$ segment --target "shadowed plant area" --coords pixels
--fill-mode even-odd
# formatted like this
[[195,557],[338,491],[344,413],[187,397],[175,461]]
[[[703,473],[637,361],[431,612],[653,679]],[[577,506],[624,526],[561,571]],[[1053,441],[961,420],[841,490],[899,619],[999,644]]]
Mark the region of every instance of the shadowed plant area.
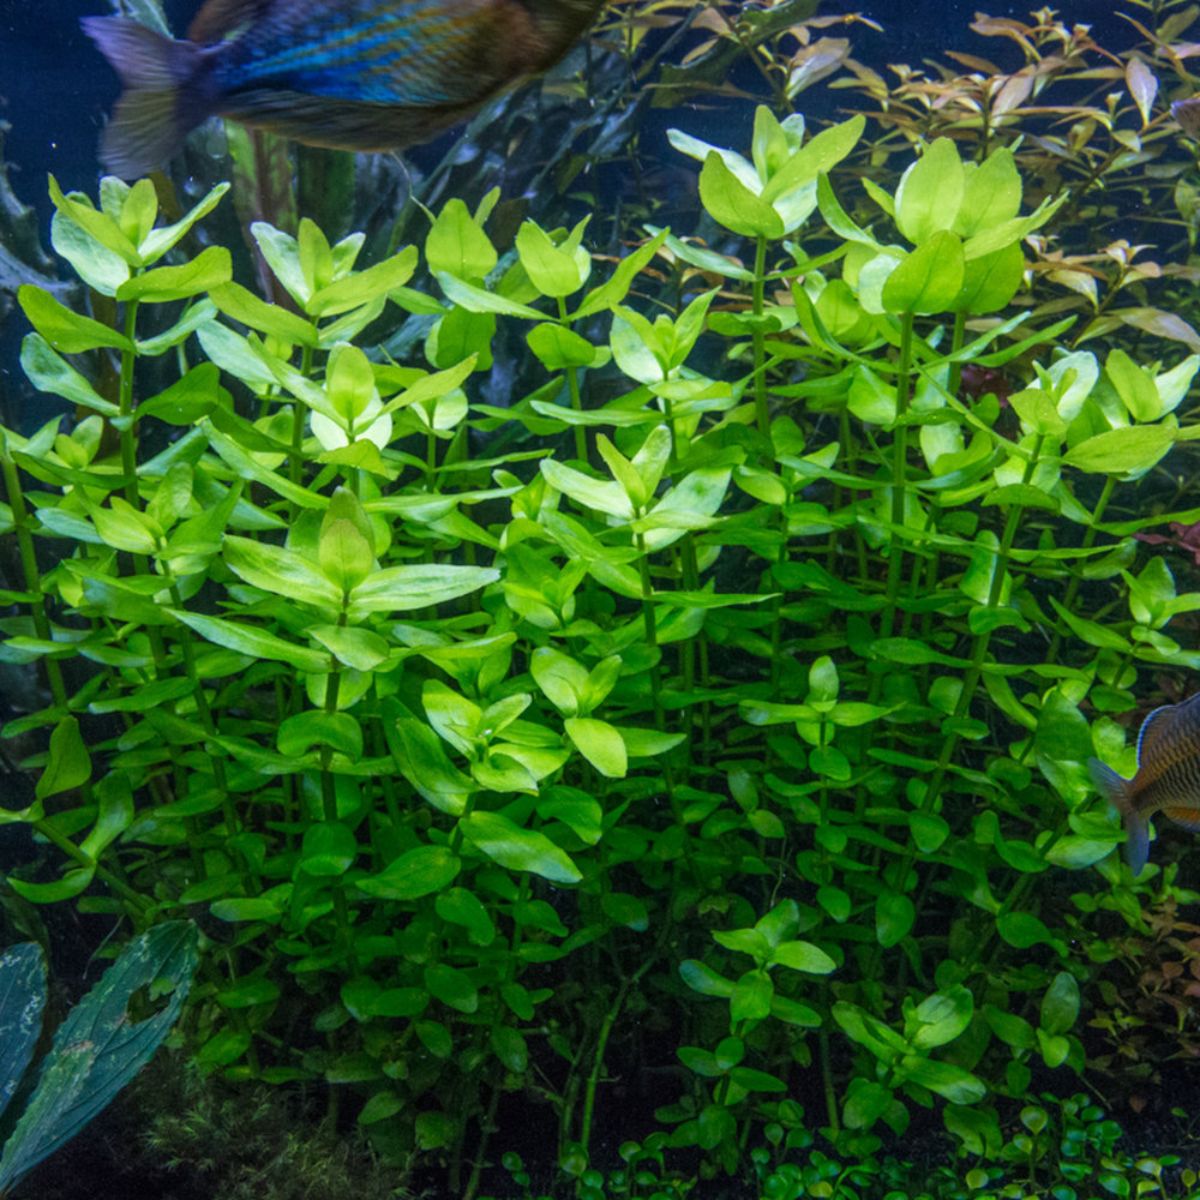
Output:
[[[1200,590],[1187,536],[1200,518],[1190,472],[1196,352],[1184,223],[1160,242],[1158,271],[1137,271],[1141,246],[1106,243],[1100,189],[1146,167],[1136,187],[1163,186],[1138,144],[1182,145],[1165,105],[1189,91],[1191,7],[1145,3],[1142,47],[1099,81],[1114,97],[1057,176],[1036,155],[1056,147],[1027,103],[1061,71],[1087,72],[1091,49],[1050,15],[984,27],[1028,54],[1004,82],[980,59],[939,105],[910,72],[895,102],[819,123],[790,110],[805,89],[842,69],[882,101],[874,79],[808,10],[777,25],[714,3],[692,18],[692,52],[659,89],[699,97],[755,55],[773,104],[756,106],[745,146],[711,145],[682,112],[668,139],[703,208],[689,227],[646,211],[508,221],[501,189],[434,199],[381,237],[257,219],[247,229],[260,279],[232,238],[226,183],[165,217],[155,184],[104,178],[95,197],[51,186],[53,247],[79,287],[20,286],[23,374],[65,411],[34,431],[0,427],[0,530],[12,548],[0,658],[37,699],[4,727],[20,763],[0,823],[38,849],[3,875],[6,909],[69,905],[143,939],[183,916],[200,926],[200,966],[171,1041],[188,1066],[144,1100],[148,1152],[224,1195],[286,1196],[301,1175],[331,1197],[427,1189],[460,1197],[969,1197],[1196,1196],[1200,1140],[1179,1121],[1149,1146],[1120,1127],[1183,1102],[1175,1052],[1195,1058],[1196,944],[1187,832],[1161,829],[1140,875],[1121,862],[1122,824],[1091,782],[1091,757],[1132,778],[1140,718],[1191,693]],[[322,1114],[312,1145],[275,1136],[294,1111]],[[1125,150],[1100,161],[1084,151],[1103,128]],[[261,1177],[247,1157],[283,1140]],[[1174,311],[1150,288],[1180,288]],[[1173,194],[1195,173],[1182,155]]]

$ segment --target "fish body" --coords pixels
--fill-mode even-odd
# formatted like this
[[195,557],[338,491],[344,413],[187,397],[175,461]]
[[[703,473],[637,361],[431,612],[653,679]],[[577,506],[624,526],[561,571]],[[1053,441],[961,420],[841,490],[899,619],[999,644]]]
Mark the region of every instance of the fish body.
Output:
[[1138,770],[1132,779],[1125,779],[1097,759],[1088,760],[1095,784],[1122,813],[1127,833],[1124,857],[1136,877],[1147,862],[1149,848],[1148,819],[1159,811],[1185,829],[1200,833],[1200,692],[1181,703],[1157,708],[1145,718],[1138,737]]
[[82,26],[121,76],[126,88],[103,138],[102,155],[106,168],[127,178],[146,173],[170,157],[190,130],[213,114],[227,117],[310,144],[350,150],[391,150],[423,141],[464,117],[509,86],[554,64],[584,31],[606,0],[207,0],[183,40],[170,39],[126,17],[87,17]]

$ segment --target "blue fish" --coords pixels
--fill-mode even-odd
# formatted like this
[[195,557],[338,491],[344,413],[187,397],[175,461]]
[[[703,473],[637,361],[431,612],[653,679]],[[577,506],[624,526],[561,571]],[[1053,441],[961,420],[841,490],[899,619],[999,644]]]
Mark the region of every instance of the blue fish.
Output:
[[178,148],[189,131],[210,116],[220,115],[309,144],[356,151],[393,150],[425,140],[473,112],[499,92],[555,63],[586,29],[606,0],[208,0],[192,23],[186,40],[174,40],[125,17],[86,17],[81,24],[121,77],[126,89],[103,136],[101,156],[108,171],[129,179],[162,165]]
[[1144,720],[1138,738],[1138,768],[1133,778],[1127,780],[1097,759],[1089,759],[1093,779],[1099,789],[1122,814],[1126,830],[1125,858],[1134,876],[1140,874],[1147,861],[1149,850],[1148,818],[1158,812],[1189,831],[1200,832],[1200,692],[1180,703],[1156,708]]

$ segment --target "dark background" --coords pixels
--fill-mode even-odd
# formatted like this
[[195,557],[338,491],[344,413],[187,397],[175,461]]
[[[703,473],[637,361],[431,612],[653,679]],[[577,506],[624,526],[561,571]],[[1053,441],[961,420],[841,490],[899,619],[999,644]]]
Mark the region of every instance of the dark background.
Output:
[[[0,0],[0,117],[11,124],[5,157],[12,167],[11,180],[20,198],[37,206],[48,222],[45,183],[46,172],[53,172],[65,190],[93,192],[100,173],[95,151],[104,116],[111,108],[118,91],[116,77],[78,27],[80,16],[113,12],[109,0]],[[948,49],[972,50],[1007,60],[1016,50],[970,33],[968,25],[975,12],[982,10],[993,16],[1024,17],[1037,6],[1034,0],[823,0],[821,13],[861,12],[886,27],[882,36],[860,25],[852,30],[856,56],[878,68],[895,61],[918,62],[922,57]],[[1105,32],[1123,30],[1125,24],[1113,14],[1114,0],[1060,0],[1055,6],[1065,20],[1093,23],[1103,42]],[[165,0],[165,10],[174,30],[181,35],[202,0]]]

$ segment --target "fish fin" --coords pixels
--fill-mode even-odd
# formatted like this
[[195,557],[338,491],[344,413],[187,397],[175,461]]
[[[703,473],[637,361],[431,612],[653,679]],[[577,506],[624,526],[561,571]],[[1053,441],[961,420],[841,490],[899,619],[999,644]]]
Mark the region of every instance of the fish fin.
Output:
[[396,104],[343,100],[279,89],[243,90],[221,98],[219,110],[221,115],[252,127],[279,134],[305,144],[343,150],[375,152],[401,149],[427,140],[469,115],[477,105],[413,107]]
[[1138,762],[1142,761],[1144,755],[1153,754],[1156,746],[1166,735],[1173,725],[1180,705],[1163,705],[1152,710],[1144,720],[1138,735],[1137,746]]
[[1122,816],[1127,836],[1124,849],[1124,857],[1133,875],[1138,877],[1147,862],[1149,850],[1149,830],[1145,818],[1136,811],[1130,792],[1130,782],[1096,758],[1089,758],[1088,763],[1089,771],[1096,786],[1106,799],[1116,807]]
[[1147,755],[1155,755],[1161,742],[1182,725],[1190,731],[1200,717],[1200,692],[1179,703],[1160,706],[1151,711],[1144,720],[1138,735],[1138,760],[1141,764]]
[[175,152],[188,132],[212,113],[211,101],[204,96],[204,55],[200,48],[188,42],[173,40],[133,20],[120,17],[84,17],[81,26],[121,77],[126,88],[102,137],[101,156],[107,170],[124,178],[134,178],[160,166]]
[[197,13],[187,31],[187,37],[194,42],[204,44],[219,42],[230,36],[240,28],[262,17],[276,0],[208,0]]

